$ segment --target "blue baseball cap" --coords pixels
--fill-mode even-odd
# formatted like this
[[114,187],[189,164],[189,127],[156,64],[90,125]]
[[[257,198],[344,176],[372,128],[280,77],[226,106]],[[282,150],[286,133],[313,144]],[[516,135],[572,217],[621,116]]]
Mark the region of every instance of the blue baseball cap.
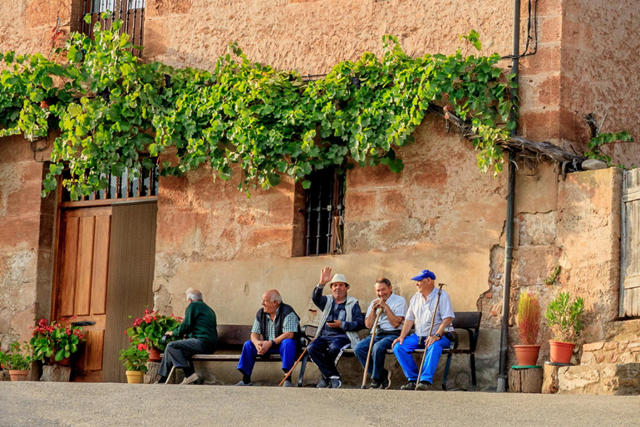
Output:
[[429,278],[429,279],[436,280],[436,276],[435,275],[432,271],[428,270],[424,269],[426,270],[421,270],[420,274],[412,278],[411,280],[416,281],[418,281]]

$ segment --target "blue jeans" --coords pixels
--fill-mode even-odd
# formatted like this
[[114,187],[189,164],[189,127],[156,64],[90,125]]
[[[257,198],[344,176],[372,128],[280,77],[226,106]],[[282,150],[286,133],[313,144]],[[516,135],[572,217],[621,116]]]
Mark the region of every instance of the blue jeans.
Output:
[[[418,368],[411,353],[419,347],[420,336],[413,334],[404,339],[402,344],[397,344],[393,347],[393,351],[406,376],[409,381],[417,381],[418,375]],[[443,336],[441,339],[433,343],[427,350],[425,361],[421,376],[419,381],[426,381],[433,384],[433,376],[436,370],[441,355],[444,349],[450,347],[450,340]]]
[[[282,367],[283,371],[287,372],[292,368],[294,363],[295,363],[297,351],[297,342],[292,339],[285,339],[277,346],[272,346],[267,352],[267,354],[274,353],[280,353],[282,360]],[[237,369],[246,375],[251,376],[258,354],[254,344],[249,340],[244,343]]]
[[[371,378],[377,380],[382,380],[383,378],[385,355],[386,350],[390,349],[392,343],[399,335],[376,335],[372,349],[371,358],[369,363],[368,372],[371,374]],[[355,353],[362,366],[365,366],[370,343],[371,341],[371,335],[360,342],[359,342],[355,349]]]
[[342,348],[349,346],[351,342],[348,336],[344,335],[321,336],[312,340],[307,349],[308,353],[311,359],[316,365],[321,372],[323,377],[326,379],[333,377],[339,377],[340,375],[336,367],[336,360]]

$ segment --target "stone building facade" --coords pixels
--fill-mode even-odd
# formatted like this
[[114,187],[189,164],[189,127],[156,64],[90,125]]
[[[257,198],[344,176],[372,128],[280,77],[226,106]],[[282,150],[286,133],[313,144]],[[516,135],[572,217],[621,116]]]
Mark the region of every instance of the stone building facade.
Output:
[[[346,275],[352,285],[351,292],[365,308],[374,297],[373,282],[379,276],[389,277],[400,295],[409,298],[415,292],[409,277],[422,268],[433,269],[451,294],[455,311],[483,311],[478,362],[480,388],[495,388],[502,316],[506,174],[496,177],[478,172],[472,145],[448,129],[441,120],[428,116],[415,133],[415,142],[397,151],[405,162],[404,172],[395,175],[384,166],[351,169],[346,176],[344,254],[315,257],[299,256],[304,218],[299,209],[305,194],[300,185],[287,181],[268,191],[253,191],[250,199],[236,189],[237,181],[213,183],[206,167],[182,177],[162,178],[159,185],[154,283],[155,309],[167,314],[184,312],[184,292],[189,286],[201,289],[223,324],[250,324],[265,289],[277,288],[308,324],[316,315],[310,297],[321,268],[326,265]],[[381,52],[383,34],[395,34],[409,56],[434,52],[451,53],[461,44],[457,36],[474,29],[481,34],[484,54],[511,55],[513,4],[501,1],[307,0],[280,0],[256,2],[217,0],[147,0],[145,9],[144,60],[158,60],[177,67],[187,66],[212,69],[229,42],[237,41],[250,59],[282,69],[295,69],[304,74],[323,74],[339,61],[355,59],[365,51]],[[629,72],[638,61],[628,54],[640,48],[638,11],[633,0],[612,3],[596,0],[537,0],[537,40],[535,53],[521,60],[521,114],[519,133],[532,140],[546,140],[582,153],[591,135],[582,117],[593,112],[601,120],[606,116],[605,131],[628,130],[640,136],[637,114],[640,100],[629,95],[640,88],[638,77]],[[541,295],[543,306],[563,289],[585,298],[588,310],[584,342],[605,340],[605,324],[617,318],[619,278],[619,252],[621,171],[614,169],[563,175],[559,165],[544,164],[535,171],[519,170],[516,188],[516,244],[511,301],[515,304],[521,290],[532,289]],[[19,137],[0,139],[0,345],[26,336],[35,316],[49,317],[54,269],[57,209],[54,196],[40,199],[41,182],[47,164],[35,161],[31,145]],[[52,28],[59,17],[63,35],[79,28],[82,0],[20,0],[0,5],[0,51],[13,50],[28,53],[50,50]],[[632,144],[614,144],[608,149],[615,162],[635,167],[640,158]],[[458,360],[451,381],[458,387],[469,386],[465,360]],[[546,286],[544,280],[558,264],[563,269],[555,284]],[[523,2],[523,20],[527,17],[527,2]],[[542,327],[541,342],[550,336]]]

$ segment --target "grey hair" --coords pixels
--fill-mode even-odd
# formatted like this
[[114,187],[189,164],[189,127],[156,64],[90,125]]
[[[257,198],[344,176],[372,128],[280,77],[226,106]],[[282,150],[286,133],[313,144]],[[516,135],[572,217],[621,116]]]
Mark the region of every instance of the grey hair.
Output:
[[198,290],[193,290],[191,289],[187,291],[187,299],[193,301],[202,301],[203,297],[202,298],[202,293]]
[[272,290],[271,293],[271,297],[270,301],[273,302],[275,301],[276,302],[279,304],[283,303],[282,302],[282,298],[278,291],[276,290]]

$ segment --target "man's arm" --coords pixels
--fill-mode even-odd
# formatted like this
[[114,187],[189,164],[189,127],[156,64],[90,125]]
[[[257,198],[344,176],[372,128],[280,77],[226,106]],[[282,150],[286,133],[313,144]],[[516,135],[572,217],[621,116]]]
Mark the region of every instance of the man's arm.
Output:
[[366,328],[371,329],[373,326],[373,324],[377,315],[377,311],[374,307],[376,302],[380,300],[375,300],[373,301],[372,301],[367,311],[367,314],[365,320],[365,324]]
[[324,310],[327,302],[327,297],[322,295],[324,287],[331,279],[331,273],[332,271],[330,267],[324,267],[321,271],[320,280],[317,285],[314,289],[312,293],[312,300],[317,307],[321,310]]
[[[444,335],[445,331],[447,328],[451,323],[453,319],[452,317],[448,317],[444,319],[443,320],[440,326],[434,335],[429,336],[426,341],[426,345],[425,348],[427,348],[432,344],[437,341],[439,341],[442,336]],[[436,336],[436,334],[440,334],[440,337]]]
[[178,327],[178,328],[173,331],[172,336],[182,339],[183,336],[187,334],[192,330],[193,326],[192,324],[194,319],[193,306],[191,302],[186,309],[184,318],[182,322]]
[[402,316],[397,316],[389,306],[386,301],[380,300],[378,304],[384,311],[390,324],[395,328],[399,327],[402,323],[404,319],[404,312]]
[[405,319],[403,327],[399,337],[394,340],[392,344],[392,348],[398,343],[402,344],[405,338],[406,338],[414,324],[414,321],[412,320]]
[[352,321],[344,321],[341,326],[343,330],[348,331],[359,331],[365,328],[365,324],[363,316],[360,308],[359,303],[356,302],[352,309]]
[[[284,339],[293,339],[295,336],[295,332],[297,332],[299,323],[299,318],[293,312],[286,316],[283,322],[283,333],[274,339],[275,345],[280,345]],[[266,353],[274,344],[270,341],[265,341],[260,341],[261,348],[257,350],[261,354]]]

